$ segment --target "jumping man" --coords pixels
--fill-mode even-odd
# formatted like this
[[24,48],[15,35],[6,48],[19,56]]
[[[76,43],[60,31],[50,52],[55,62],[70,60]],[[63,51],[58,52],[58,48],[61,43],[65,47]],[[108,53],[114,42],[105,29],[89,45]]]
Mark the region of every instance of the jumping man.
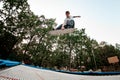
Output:
[[73,18],[80,18],[82,16],[71,16],[69,11],[66,11],[65,13],[66,17],[63,24],[62,24],[55,29],[57,30],[62,29],[63,30],[69,28],[74,28],[75,23],[74,22]]

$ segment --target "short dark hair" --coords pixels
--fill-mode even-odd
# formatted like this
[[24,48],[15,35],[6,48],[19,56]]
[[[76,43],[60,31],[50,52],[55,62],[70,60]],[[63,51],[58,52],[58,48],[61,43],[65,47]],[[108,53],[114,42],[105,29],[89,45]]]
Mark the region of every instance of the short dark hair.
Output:
[[68,11],[66,11],[66,14],[70,14],[70,12]]

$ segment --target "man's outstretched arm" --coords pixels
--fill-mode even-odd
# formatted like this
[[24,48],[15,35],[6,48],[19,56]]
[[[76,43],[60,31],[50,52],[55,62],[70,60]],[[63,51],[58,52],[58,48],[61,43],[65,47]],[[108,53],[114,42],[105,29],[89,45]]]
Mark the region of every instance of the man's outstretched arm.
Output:
[[73,18],[80,18],[82,16],[73,16]]

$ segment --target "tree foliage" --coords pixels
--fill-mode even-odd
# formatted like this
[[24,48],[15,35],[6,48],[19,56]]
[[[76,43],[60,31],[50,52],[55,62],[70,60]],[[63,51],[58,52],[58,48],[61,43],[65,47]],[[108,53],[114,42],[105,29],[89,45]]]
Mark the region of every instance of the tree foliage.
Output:
[[48,67],[52,68],[55,66],[59,67],[58,68],[67,66],[70,68],[76,68],[79,66],[86,66],[87,69],[103,66],[108,66],[110,65],[107,60],[108,57],[117,56],[120,58],[120,50],[119,45],[116,44],[116,47],[105,43],[105,46],[101,47],[99,43],[95,40],[90,38],[85,32],[85,29],[75,30],[75,32],[58,36],[53,36],[49,34],[49,31],[52,30],[52,27],[56,26],[55,19],[52,18],[48,19],[43,15],[39,16],[35,15],[30,9],[30,7],[26,0],[0,0],[0,4],[3,4],[2,9],[0,9],[0,54],[0,58],[7,59],[15,60],[19,61],[23,61],[27,64],[32,64],[38,66]]

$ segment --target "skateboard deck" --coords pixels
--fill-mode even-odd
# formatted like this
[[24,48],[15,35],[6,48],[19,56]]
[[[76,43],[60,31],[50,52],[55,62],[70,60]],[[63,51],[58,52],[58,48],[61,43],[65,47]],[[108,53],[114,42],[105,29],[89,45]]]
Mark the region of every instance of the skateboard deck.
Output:
[[74,32],[76,30],[73,28],[68,28],[70,29],[58,30],[54,30],[49,32],[49,34],[54,35],[61,35]]

